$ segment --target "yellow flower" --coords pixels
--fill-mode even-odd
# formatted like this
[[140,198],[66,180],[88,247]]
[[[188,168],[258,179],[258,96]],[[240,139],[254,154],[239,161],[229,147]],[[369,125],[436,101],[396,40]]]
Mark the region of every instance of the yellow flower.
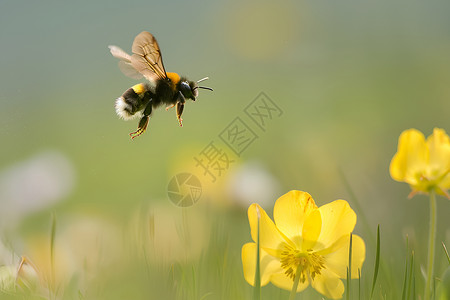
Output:
[[398,150],[391,161],[390,168],[390,172],[391,176],[394,180],[408,183],[412,189],[411,196],[419,192],[428,193],[433,190],[437,193],[445,196],[450,197],[447,191],[450,187],[450,139],[443,129],[434,128],[433,134],[426,139],[423,134],[415,129],[410,129],[403,132],[399,137]]
[[[274,208],[274,223],[258,204],[252,204],[248,210],[248,215],[253,241],[257,241],[258,233],[258,217],[259,215],[260,263],[260,270],[261,286],[266,285],[269,281],[281,288],[288,290],[292,289],[297,269],[300,273],[300,279],[297,292],[304,290],[309,284],[319,292],[327,297],[334,299],[341,298],[344,291],[344,285],[341,278],[346,278],[349,258],[349,245],[350,235],[356,223],[356,215],[345,200],[337,200],[318,208],[309,193],[298,191],[291,191],[277,199]],[[254,285],[257,254],[257,243],[246,243],[242,249],[242,256],[244,276],[249,284]],[[357,277],[365,258],[365,243],[358,235],[352,235],[352,278]]]

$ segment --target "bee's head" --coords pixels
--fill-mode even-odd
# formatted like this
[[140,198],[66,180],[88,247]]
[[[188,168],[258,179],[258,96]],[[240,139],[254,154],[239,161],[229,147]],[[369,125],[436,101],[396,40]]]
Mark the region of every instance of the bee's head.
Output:
[[208,77],[207,77],[197,81],[198,82],[192,81],[184,80],[181,82],[180,89],[183,94],[184,97],[188,99],[192,99],[194,102],[198,96],[198,90],[199,88],[206,89],[212,91],[214,91],[212,89],[208,87],[198,86],[199,81],[200,82],[208,79]]
[[198,95],[198,89],[197,91],[198,86],[196,82],[192,81],[184,80],[186,81],[182,81],[180,86],[180,90],[185,98],[187,99],[191,99],[194,101],[195,101]]

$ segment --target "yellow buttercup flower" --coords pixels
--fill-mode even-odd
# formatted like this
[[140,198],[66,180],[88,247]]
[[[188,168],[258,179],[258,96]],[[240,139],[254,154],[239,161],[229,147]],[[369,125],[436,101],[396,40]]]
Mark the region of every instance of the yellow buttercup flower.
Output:
[[450,197],[447,191],[450,187],[450,141],[449,137],[443,129],[435,128],[432,135],[425,139],[424,135],[419,131],[415,129],[406,130],[399,136],[398,150],[391,161],[390,168],[390,172],[391,176],[394,180],[408,183],[412,189],[411,196],[419,192],[429,194],[433,189],[436,193]]
[[[274,223],[258,204],[252,204],[248,210],[248,215],[252,239],[256,242],[258,237],[258,220],[259,222],[260,259],[260,269],[261,287],[270,282],[279,287],[288,290],[292,289],[296,273],[300,276],[297,292],[304,290],[309,284],[319,292],[329,298],[336,299],[343,297],[344,285],[341,279],[346,278],[349,258],[349,246],[350,236],[356,223],[356,215],[345,200],[337,200],[318,208],[309,193],[298,191],[291,191],[277,199],[274,208]],[[242,259],[245,280],[250,284],[254,286],[257,254],[257,243],[247,243],[242,247]],[[365,243],[358,235],[352,235],[352,278],[356,278],[365,258]]]

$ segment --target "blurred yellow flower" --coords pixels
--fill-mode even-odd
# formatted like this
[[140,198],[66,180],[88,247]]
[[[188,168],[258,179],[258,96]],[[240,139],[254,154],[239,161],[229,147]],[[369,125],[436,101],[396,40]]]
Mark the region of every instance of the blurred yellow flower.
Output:
[[408,183],[412,189],[410,197],[419,192],[428,193],[433,190],[437,193],[445,196],[450,197],[447,191],[450,187],[450,141],[449,137],[443,129],[434,128],[433,134],[426,139],[420,131],[413,129],[406,130],[399,136],[398,150],[391,161],[390,168],[390,172],[391,176],[394,180]]
[[[256,242],[258,237],[258,218],[259,216],[260,266],[261,287],[270,282],[281,288],[288,290],[292,290],[295,276],[299,272],[300,279],[297,292],[304,290],[309,284],[320,293],[332,299],[337,299],[342,297],[344,290],[344,285],[341,278],[346,278],[349,258],[349,247],[350,235],[356,223],[356,215],[345,200],[337,200],[318,208],[309,193],[298,191],[291,191],[277,199],[274,208],[274,223],[258,204],[252,204],[248,210],[248,216],[251,229],[252,240]],[[242,256],[244,276],[249,284],[254,285],[257,254],[257,243],[246,243],[242,249]],[[365,258],[365,243],[358,235],[352,235],[352,278],[356,278]]]

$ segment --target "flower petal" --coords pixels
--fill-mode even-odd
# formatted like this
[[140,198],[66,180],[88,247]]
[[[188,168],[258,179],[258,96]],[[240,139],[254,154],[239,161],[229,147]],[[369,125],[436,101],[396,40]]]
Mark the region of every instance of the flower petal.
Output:
[[[257,245],[254,243],[246,243],[242,248],[242,258],[244,277],[247,282],[253,286],[254,286],[256,268],[257,252]],[[271,275],[275,273],[282,272],[281,264],[275,257],[271,256],[265,251],[261,248],[260,255],[260,268],[261,286],[265,285],[269,282]]]
[[427,144],[429,148],[430,154],[430,170],[432,174],[438,177],[443,177],[440,181],[440,187],[446,189],[450,188],[450,138],[443,129],[435,128],[432,135],[427,138]]
[[[450,189],[450,173],[443,178],[439,185],[439,189],[440,187],[442,190],[447,190]],[[443,196],[448,196],[448,193],[446,194],[442,191],[442,193],[441,194],[445,195]]]
[[311,283],[314,289],[315,289],[320,293],[331,299],[340,299],[343,294],[345,289],[343,283],[336,274],[326,269],[322,269],[321,274],[316,275],[314,279]]
[[350,234],[353,230],[356,223],[356,214],[345,200],[336,200],[318,208],[321,214],[322,224],[321,232],[313,249],[317,251],[328,248],[344,235]]
[[[270,281],[276,286],[283,289],[291,291],[293,286],[294,280],[289,277],[288,277],[283,273],[277,273],[272,275]],[[309,284],[308,280],[306,280],[303,283],[300,281],[297,288],[297,292],[300,292],[304,290]]]
[[417,173],[423,173],[426,169],[429,157],[429,152],[426,144],[424,135],[419,131],[415,129],[404,130],[399,138],[398,149],[391,162],[390,167],[390,173],[393,180],[406,182],[412,185],[417,185],[418,183]]
[[307,216],[303,226],[303,231],[302,235],[303,239],[302,244],[302,248],[303,252],[306,252],[314,247],[321,232],[322,226],[322,219],[320,211],[317,209],[315,209]]
[[[273,222],[268,216],[266,212],[257,204],[252,204],[248,210],[248,214],[249,222],[251,230],[251,235],[254,242],[258,241],[257,240],[258,234],[258,218],[260,222],[260,244],[261,248],[266,248],[276,250],[282,249],[285,242],[286,243],[292,244],[277,228]],[[270,254],[275,256],[277,254],[271,252]]]
[[[317,207],[312,197],[308,193],[300,191],[293,190],[280,197],[276,202],[274,208],[274,220],[278,229],[291,240],[298,242],[302,234],[303,226],[304,221],[307,215]],[[297,242],[297,247],[301,246]]]
[[[346,278],[349,259],[349,251],[350,235],[344,236],[331,246],[328,254],[324,254],[325,263],[325,267],[334,273],[341,278]],[[358,269],[362,270],[362,266],[365,259],[365,244],[361,237],[356,235],[352,235],[352,268],[351,272],[352,278],[358,278]]]

